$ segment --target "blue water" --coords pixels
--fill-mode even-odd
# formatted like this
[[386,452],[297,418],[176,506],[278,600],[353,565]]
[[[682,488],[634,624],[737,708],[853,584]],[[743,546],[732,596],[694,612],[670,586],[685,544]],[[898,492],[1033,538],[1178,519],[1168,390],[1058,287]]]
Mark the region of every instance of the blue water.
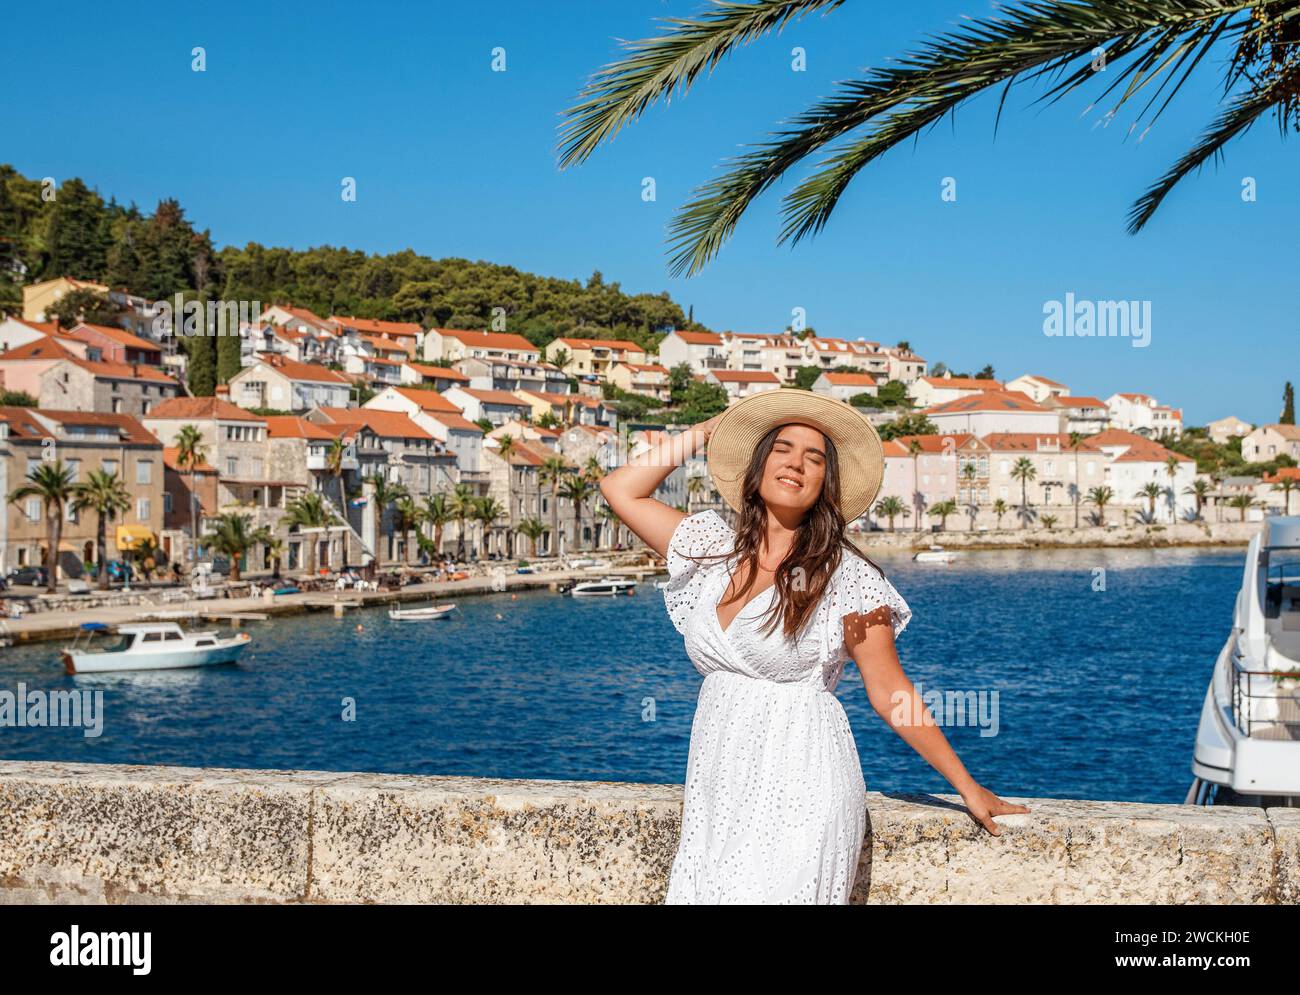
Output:
[[[104,690],[104,733],[89,739],[77,728],[0,728],[0,757],[16,759],[682,783],[699,682],[663,607],[662,594],[646,584],[632,598],[575,600],[541,591],[465,598],[450,621],[393,623],[381,608],[350,613],[342,620],[325,613],[249,625],[255,641],[239,665],[152,675],[65,676],[52,643],[0,650],[0,689],[96,688]],[[1001,795],[1181,802],[1185,795],[1196,723],[1213,662],[1226,636],[1240,573],[1242,551],[1087,550],[972,553],[956,566],[920,566],[900,557],[875,558],[912,607],[915,617],[898,642],[904,672],[924,690],[997,691],[998,734],[984,737],[975,723],[944,730],[974,778]],[[869,791],[948,792],[951,786],[871,711],[856,667],[849,663],[837,691],[851,722]],[[345,721],[346,699],[355,702],[355,720]],[[1104,570],[1105,591],[1097,590],[1096,570]]]

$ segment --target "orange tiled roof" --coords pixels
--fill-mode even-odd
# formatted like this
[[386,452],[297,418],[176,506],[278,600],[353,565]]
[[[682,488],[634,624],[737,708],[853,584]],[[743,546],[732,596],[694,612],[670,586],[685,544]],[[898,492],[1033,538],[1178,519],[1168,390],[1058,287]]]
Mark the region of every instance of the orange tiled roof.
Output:
[[926,414],[936,413],[940,414],[978,412],[1022,412],[1026,413],[1047,412],[1048,409],[1033,401],[1026,395],[1018,391],[983,391],[983,392],[956,399],[925,409]]
[[316,409],[337,424],[364,426],[380,437],[391,438],[402,438],[429,439],[433,437],[421,428],[404,413],[367,408],[342,408],[323,406]]
[[539,348],[518,334],[452,329],[430,329],[430,331],[458,340],[467,346],[491,349],[537,352]]
[[267,420],[256,416],[226,400],[216,397],[194,397],[187,396],[166,399],[155,405],[146,417],[153,419],[178,419],[246,421],[263,422]]

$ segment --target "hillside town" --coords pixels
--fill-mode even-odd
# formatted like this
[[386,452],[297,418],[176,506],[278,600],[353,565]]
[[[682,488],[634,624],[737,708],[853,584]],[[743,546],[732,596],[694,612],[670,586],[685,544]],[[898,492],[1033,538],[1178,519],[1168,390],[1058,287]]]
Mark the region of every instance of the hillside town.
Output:
[[[269,306],[238,326],[240,369],[208,397],[190,393],[182,337],[158,321],[157,305],[123,290],[64,277],[23,286],[23,311],[0,319],[0,479],[10,500],[0,525],[0,576],[46,565],[52,514],[59,518],[57,580],[95,575],[102,558],[188,566],[228,551],[248,570],[323,571],[347,566],[549,557],[628,547],[632,538],[603,504],[598,478],[640,447],[755,392],[801,386],[860,408],[886,441],[882,492],[853,530],[1048,529],[1252,518],[1286,509],[1300,478],[1300,430],[1293,424],[1252,425],[1230,415],[1199,429],[1185,429],[1180,409],[1123,383],[1107,397],[1075,395],[1068,384],[1035,372],[1004,380],[931,366],[909,346],[787,332],[764,334],[668,329],[654,351],[629,339],[559,337],[542,347],[511,331],[443,328],[314,311],[288,303]],[[701,455],[674,473],[659,492],[662,500],[688,510],[719,507]],[[1178,444],[1189,431],[1240,452],[1242,461],[1267,467],[1258,475],[1205,474]],[[103,295],[122,309],[118,325],[54,320],[53,304],[73,291]],[[77,499],[77,484],[108,475],[120,482],[114,499]],[[40,472],[55,463],[66,471],[61,490]]]

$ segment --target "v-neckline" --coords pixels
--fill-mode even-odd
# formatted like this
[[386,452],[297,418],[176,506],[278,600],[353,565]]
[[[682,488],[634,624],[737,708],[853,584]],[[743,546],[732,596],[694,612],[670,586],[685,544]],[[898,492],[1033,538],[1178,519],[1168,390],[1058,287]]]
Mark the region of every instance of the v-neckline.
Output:
[[776,583],[769,584],[744,603],[727,625],[724,628],[718,614],[718,610],[732,579],[732,574],[724,574],[725,580],[718,601],[714,603],[713,612],[715,623],[724,637],[728,637],[736,622],[749,606],[759,598],[772,591]]

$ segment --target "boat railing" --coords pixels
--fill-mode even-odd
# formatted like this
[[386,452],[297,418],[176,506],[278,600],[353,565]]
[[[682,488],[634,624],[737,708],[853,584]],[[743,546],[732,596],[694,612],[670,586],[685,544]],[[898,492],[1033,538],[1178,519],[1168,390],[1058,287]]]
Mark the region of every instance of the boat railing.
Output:
[[1237,729],[1248,738],[1274,740],[1300,740],[1300,671],[1251,670],[1244,665],[1238,641],[1242,631],[1236,627],[1230,659],[1231,667],[1232,717]]

